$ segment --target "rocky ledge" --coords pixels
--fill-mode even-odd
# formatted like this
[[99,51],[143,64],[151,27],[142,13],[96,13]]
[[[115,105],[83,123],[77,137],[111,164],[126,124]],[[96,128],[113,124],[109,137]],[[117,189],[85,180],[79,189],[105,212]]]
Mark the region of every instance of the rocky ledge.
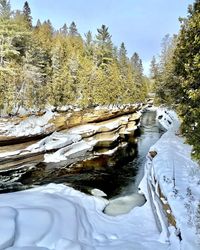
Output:
[[[0,120],[0,142],[2,146],[0,148],[0,170],[3,189],[6,183],[14,182],[21,183],[22,179],[34,179],[33,183],[43,183],[45,179],[52,175],[57,176],[74,172],[91,169],[95,170],[114,166],[121,161],[121,159],[135,155],[136,147],[136,138],[135,134],[139,125],[141,105],[128,105],[128,106],[108,108],[98,108],[82,111],[55,112],[49,111],[42,115],[37,116],[21,117],[13,118],[9,119],[5,118]],[[130,150],[130,144],[132,145]]]

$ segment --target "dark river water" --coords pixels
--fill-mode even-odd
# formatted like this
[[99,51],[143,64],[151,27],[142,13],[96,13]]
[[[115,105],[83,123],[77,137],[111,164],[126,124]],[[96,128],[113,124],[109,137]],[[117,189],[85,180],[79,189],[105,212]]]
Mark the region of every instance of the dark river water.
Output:
[[[135,145],[129,145],[127,149],[127,153],[130,154],[128,158],[122,156],[120,163],[120,166],[113,166],[110,170],[108,166],[106,171],[100,171],[84,172],[70,177],[65,177],[65,181],[69,183],[74,187],[82,191],[86,192],[92,188],[97,188],[104,191],[108,196],[108,198],[111,198],[130,194],[138,191],[138,186],[144,174],[144,165],[146,160],[146,156],[150,147],[160,138],[161,132],[158,125],[156,121],[156,112],[152,111],[147,111],[142,114],[140,125],[140,130],[138,131],[137,144],[137,148],[135,149]],[[133,149],[136,150],[136,154],[130,153]]]
[[146,156],[151,146],[156,143],[157,140],[161,137],[162,133],[160,130],[156,120],[156,112],[154,111],[147,111],[143,113],[141,120],[140,132],[140,136],[138,136],[138,152],[136,158],[127,165],[135,170],[135,175],[130,178],[128,185],[125,186],[121,188],[121,190],[120,195],[124,195],[129,194],[135,192],[137,192],[139,184],[144,175],[144,167],[146,160]]
[[[54,182],[55,183],[62,183],[73,187],[83,192],[90,193],[91,189],[97,188],[105,192],[108,196],[110,198],[121,196],[137,192],[139,183],[143,177],[144,171],[144,166],[149,148],[162,136],[156,121],[156,112],[151,111],[147,111],[142,114],[140,124],[140,128],[137,134],[137,143],[135,143],[135,136],[129,139],[129,143],[125,147],[118,150],[116,160],[112,160],[110,165],[103,164],[104,160],[102,155],[97,160],[98,164],[102,162],[99,169],[82,168],[78,171],[69,171],[69,168],[64,168],[56,167],[53,171],[41,163],[33,170],[25,172],[21,174],[19,169],[18,174],[16,171],[8,173],[3,176],[2,175],[4,184],[9,176],[8,186],[7,184],[1,188],[1,192],[8,192],[17,191],[33,187],[34,186],[42,185]],[[17,175],[22,176],[15,181]]]

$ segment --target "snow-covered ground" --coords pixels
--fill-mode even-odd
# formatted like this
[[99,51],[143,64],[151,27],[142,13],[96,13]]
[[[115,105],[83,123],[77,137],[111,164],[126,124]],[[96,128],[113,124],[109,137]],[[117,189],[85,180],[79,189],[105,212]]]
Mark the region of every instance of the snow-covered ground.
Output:
[[127,214],[114,217],[106,215],[102,211],[107,203],[104,199],[86,195],[66,186],[62,185],[49,184],[49,185],[21,192],[6,194],[1,194],[0,205],[0,249],[37,250],[45,249],[68,250],[88,250],[92,249],[97,250],[111,250],[126,249],[124,250],[141,249],[168,249],[168,244],[159,242],[159,233],[155,224],[150,205],[148,202],[142,207],[136,207]]
[[[148,156],[145,168],[145,175],[140,184],[140,192],[144,194],[148,202],[141,206],[141,197],[132,196],[126,199],[118,200],[113,208],[108,212],[115,215],[114,217],[103,213],[104,208],[109,206],[109,201],[100,197],[86,195],[67,186],[56,184],[51,184],[20,192],[5,194],[0,194],[0,250],[6,249],[13,250],[120,250],[151,250],[155,249],[164,250],[168,249],[175,250],[195,250],[200,249],[199,241],[200,227],[200,216],[197,210],[200,209],[200,197],[199,193],[200,179],[200,172],[198,166],[190,159],[191,147],[184,143],[184,139],[176,136],[179,121],[172,111],[163,112],[164,122],[170,119],[170,127],[166,128],[168,130],[161,138],[149,151],[157,152],[155,158]],[[163,211],[162,204],[170,204],[166,212],[174,215],[176,222],[176,228],[168,223],[165,215]],[[31,148],[32,151],[37,150],[37,147],[46,147],[49,141],[43,141]],[[119,215],[116,214],[116,206],[117,202],[121,205]],[[76,138],[75,144],[81,144],[80,138]],[[59,140],[59,145],[65,142],[64,140]],[[74,137],[70,138],[68,136],[67,140],[74,140]],[[83,152],[86,145],[82,145]],[[162,192],[162,198],[159,190],[160,188]],[[94,195],[98,193],[95,189]],[[59,134],[54,136],[58,138]],[[69,153],[69,150],[63,153]]]
[[198,164],[191,159],[192,147],[185,143],[185,139],[179,136],[179,121],[175,112],[167,109],[158,110],[158,120],[167,131],[157,142],[157,143],[150,148],[150,151],[157,152],[156,156],[153,159],[149,158],[146,166],[149,173],[148,181],[153,188],[155,188],[155,193],[153,197],[156,201],[157,197],[161,195],[159,189],[161,190],[162,194],[161,203],[157,202],[156,203],[157,208],[163,204],[168,204],[169,206],[166,212],[175,218],[177,231],[181,239],[181,249],[187,250],[188,249],[195,250],[200,249],[200,168]]

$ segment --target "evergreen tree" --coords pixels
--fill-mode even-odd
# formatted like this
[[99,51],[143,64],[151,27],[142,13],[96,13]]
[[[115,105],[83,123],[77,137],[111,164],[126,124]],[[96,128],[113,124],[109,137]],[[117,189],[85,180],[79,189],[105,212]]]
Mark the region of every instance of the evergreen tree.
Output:
[[[176,77],[173,72],[174,70],[173,58],[175,46],[176,46],[176,36],[171,37],[168,35],[166,35],[163,40],[162,44],[162,48],[160,58],[160,62],[159,62],[157,75],[155,79],[155,80],[156,102],[161,103],[167,103],[169,106],[172,101],[173,97],[175,93],[175,86],[179,86],[176,84],[177,80]],[[178,101],[178,96],[176,96],[177,100],[175,101]]]
[[92,58],[94,54],[94,44],[91,31],[88,31],[85,35],[85,47],[87,56]]
[[186,135],[188,142],[192,144],[194,149],[193,153],[200,160],[200,148],[199,144],[200,136],[200,110],[199,106],[200,98],[200,57],[199,53],[200,49],[200,0],[195,0],[193,5],[189,6],[187,18],[181,18],[181,29],[177,38],[175,37],[171,38],[167,35],[163,40],[162,47],[161,58],[159,68],[159,80],[156,87],[157,95],[160,102],[170,104],[176,107],[177,111],[182,119],[182,132]]
[[39,28],[41,26],[41,22],[40,19],[38,19],[36,24],[35,28]]
[[66,24],[66,22],[60,30],[60,33],[65,36],[69,35],[68,34],[68,28]]
[[11,14],[11,10],[10,1],[8,0],[0,0],[0,19],[8,19],[10,18],[12,13]]
[[200,1],[196,0],[192,6],[190,6],[189,10],[188,18],[182,21],[182,25],[176,48],[174,54],[173,62],[175,67],[174,69],[174,73],[178,78],[178,85],[176,82],[176,87],[174,90],[176,97],[174,95],[174,101],[178,102],[178,110],[183,120],[182,125],[183,131],[187,137],[189,142],[194,145],[194,153],[200,160],[200,146],[199,142],[200,138],[200,105],[199,107],[200,99],[200,53],[199,55],[200,47],[200,32],[199,34],[200,26]]
[[159,71],[158,64],[157,64],[155,56],[153,56],[153,57],[150,64],[150,73],[151,79],[156,80],[158,77]]
[[97,42],[98,47],[96,52],[97,54],[98,65],[104,66],[112,62],[113,54],[113,47],[111,39],[111,36],[108,31],[108,27],[107,27],[104,25],[102,25],[101,28],[97,29],[98,33],[96,36]]
[[95,89],[95,83],[97,80],[97,76],[96,72],[97,70],[96,66],[91,58],[92,57],[85,56],[81,58],[80,63],[80,67],[77,76],[78,77],[79,89],[80,90],[78,102],[82,107],[90,107],[94,105],[95,103],[94,99],[98,89]]
[[58,106],[69,104],[78,104],[83,107],[89,107],[99,104],[114,104],[141,101],[146,92],[144,81],[142,74],[142,64],[141,60],[138,56],[135,66],[129,61],[124,43],[121,44],[120,48],[114,47],[107,27],[103,24],[97,31],[96,39],[94,40],[90,31],[85,34],[85,39],[83,40],[79,33],[74,22],[71,23],[69,30],[66,24],[56,33],[49,19],[41,24],[40,19],[34,28],[31,28],[32,24],[31,11],[27,1],[26,1],[22,12],[17,11],[12,15],[9,2],[5,0],[0,0],[0,105],[0,109],[5,108],[10,112],[14,109],[24,107],[28,109],[42,109],[49,103]]
[[79,35],[75,22],[74,21],[70,24],[69,29],[69,35],[73,37],[78,36],[79,36]]
[[27,1],[25,1],[23,9],[23,15],[24,13],[25,20],[30,28],[32,27],[32,23],[31,10]]
[[146,88],[144,79],[143,74],[143,70],[142,61],[139,56],[138,53],[135,52],[131,58],[131,64],[133,71],[134,77],[133,75],[135,85],[136,85],[135,99],[138,101],[142,101],[144,100],[144,96],[146,96]]
[[125,44],[123,43],[122,42],[119,50],[119,61],[121,65],[127,66],[128,59],[127,56],[127,51],[125,47]]
[[131,63],[135,71],[137,71],[137,72],[141,77],[143,74],[143,70],[142,61],[139,56],[138,53],[135,52],[132,56],[131,59]]

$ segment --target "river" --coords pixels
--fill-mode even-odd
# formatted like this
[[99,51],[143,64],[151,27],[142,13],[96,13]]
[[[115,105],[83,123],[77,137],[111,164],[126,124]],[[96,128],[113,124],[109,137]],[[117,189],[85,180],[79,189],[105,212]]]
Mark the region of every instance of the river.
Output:
[[[57,183],[62,183],[73,187],[83,192],[90,193],[91,189],[97,188],[105,192],[108,196],[108,198],[112,198],[137,192],[139,183],[143,176],[145,162],[147,153],[150,147],[162,136],[156,121],[156,112],[152,111],[147,111],[142,114],[140,125],[140,129],[129,142],[125,148],[122,148],[117,151],[117,161],[112,162],[111,166],[105,166],[102,162],[102,166],[100,169],[92,170],[89,168],[79,168],[79,171],[73,171],[68,168],[60,168],[59,166],[52,170],[45,166],[42,162],[29,171],[19,170],[13,170],[8,172],[2,173],[1,192],[8,192],[17,191],[33,187],[34,186],[47,184],[52,182]],[[103,161],[101,157],[97,159],[98,163]],[[16,176],[21,176],[16,180]]]
[[138,131],[137,144],[137,154],[130,153],[135,149],[133,145],[129,145],[126,151],[128,152],[129,156],[128,158],[123,156],[120,162],[122,164],[119,166],[114,166],[111,168],[108,167],[107,170],[99,171],[84,171],[78,174],[68,176],[64,176],[56,180],[54,178],[54,182],[65,182],[70,185],[82,191],[87,193],[92,188],[97,188],[104,191],[108,196],[108,198],[113,198],[130,194],[137,193],[139,184],[144,174],[144,165],[146,160],[146,156],[150,147],[159,139],[162,134],[157,123],[156,118],[156,111],[145,111],[142,115],[140,123],[140,130]]

